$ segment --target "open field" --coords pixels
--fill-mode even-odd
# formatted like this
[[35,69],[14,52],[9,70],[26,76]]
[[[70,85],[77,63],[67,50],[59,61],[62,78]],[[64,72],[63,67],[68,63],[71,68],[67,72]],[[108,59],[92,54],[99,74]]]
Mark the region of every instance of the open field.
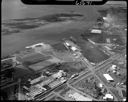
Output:
[[50,56],[47,56],[37,53],[34,54],[29,56],[24,57],[22,60],[25,65],[30,65],[35,64],[39,62],[44,61],[51,58]]
[[109,56],[107,55],[101,50],[96,46],[85,40],[84,42],[81,38],[79,41],[78,39],[77,45],[80,46],[81,50],[82,48],[82,52],[85,58],[87,58],[90,62],[94,63],[98,63],[105,60],[109,58]]
[[[97,84],[101,82],[96,78],[94,77],[96,76],[90,75],[85,78],[83,78],[76,82],[72,84],[72,86],[80,91],[82,91],[82,92],[87,94],[94,98],[98,99],[102,99],[100,98],[104,95],[100,92],[102,90],[99,88],[98,87],[97,85],[99,85]],[[106,92],[108,92],[108,91],[105,87]]]
[[48,61],[44,61],[34,64],[30,65],[29,68],[34,69],[32,70],[37,71],[42,70],[42,69],[47,67],[48,66],[52,65],[54,63],[52,63]]
[[52,44],[53,49],[59,51],[63,51],[61,52],[67,51],[67,49],[64,45],[63,43],[57,43],[53,45]]
[[[86,38],[87,40],[87,38],[92,40],[93,41],[97,43],[107,43],[106,40],[108,38],[109,38],[111,43],[120,45],[124,45],[124,41],[123,43],[122,39],[120,35],[112,34],[114,35],[104,34],[89,34],[85,32],[85,35],[84,33],[82,37],[84,38],[82,39]],[[116,41],[115,41],[112,39],[116,39]]]

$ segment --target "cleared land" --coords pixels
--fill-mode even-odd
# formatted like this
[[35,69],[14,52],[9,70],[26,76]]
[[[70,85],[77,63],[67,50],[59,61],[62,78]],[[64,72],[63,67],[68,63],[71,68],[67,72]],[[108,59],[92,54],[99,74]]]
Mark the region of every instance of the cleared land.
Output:
[[98,63],[105,60],[109,58],[109,56],[107,55],[101,50],[96,46],[85,40],[84,42],[82,39],[79,39],[77,43],[78,47],[79,45],[82,50],[82,52],[85,58],[87,58],[90,62],[94,63]]
[[[96,85],[101,82],[96,78],[94,77],[96,76],[90,75],[85,78],[82,78],[82,79],[75,83],[74,82],[72,86],[77,89],[93,97],[97,99],[99,99],[104,95],[101,93],[101,89]],[[106,93],[108,91],[105,87]]]

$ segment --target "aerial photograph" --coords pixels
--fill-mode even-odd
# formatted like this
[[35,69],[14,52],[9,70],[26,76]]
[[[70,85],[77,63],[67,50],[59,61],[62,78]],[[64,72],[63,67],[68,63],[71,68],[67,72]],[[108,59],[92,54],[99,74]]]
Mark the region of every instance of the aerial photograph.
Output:
[[[0,76],[1,80],[0,88],[1,94],[1,101],[8,100],[20,100],[47,101],[121,101],[127,101],[126,93],[127,89],[126,87],[127,75],[126,63],[127,59],[126,49],[127,45],[127,2],[123,1],[109,0],[103,5],[64,5],[28,4],[23,3],[22,0],[2,0],[1,5],[2,5],[1,22],[1,72]],[[59,0],[62,1],[69,1],[67,0]]]

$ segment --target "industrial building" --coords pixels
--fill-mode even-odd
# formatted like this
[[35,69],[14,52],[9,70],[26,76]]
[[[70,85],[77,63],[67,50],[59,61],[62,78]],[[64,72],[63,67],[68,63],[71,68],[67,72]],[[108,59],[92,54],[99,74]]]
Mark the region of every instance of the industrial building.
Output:
[[47,77],[43,75],[40,76],[34,79],[33,80],[29,79],[30,84],[29,88],[25,86],[24,87],[25,89],[29,91],[30,92],[28,92],[25,94],[29,97],[28,98],[34,99],[35,96],[47,91],[48,90],[50,89],[44,88],[48,85],[49,88],[52,89],[65,82],[66,82],[67,79],[62,76],[65,76],[66,73],[62,70],[60,70],[56,73],[55,73],[52,75],[48,77]]
[[80,51],[81,51],[79,47],[71,41],[70,40],[66,40],[64,43],[64,44],[67,48],[68,49],[72,50],[73,52]]
[[93,29],[89,32],[95,34],[101,34],[102,32],[102,30],[98,29]]
[[108,74],[103,74],[103,75],[108,82],[114,82],[114,79]]
[[36,85],[35,85],[29,88],[29,93],[26,93],[27,96],[33,98],[37,95],[42,93],[42,92],[46,91],[46,89],[38,84]]
[[54,78],[60,78],[65,75],[67,74],[62,70],[59,70],[59,71],[51,76]]
[[58,79],[53,82],[49,84],[49,87],[54,88],[67,81],[65,80],[67,79],[61,78],[59,81]]

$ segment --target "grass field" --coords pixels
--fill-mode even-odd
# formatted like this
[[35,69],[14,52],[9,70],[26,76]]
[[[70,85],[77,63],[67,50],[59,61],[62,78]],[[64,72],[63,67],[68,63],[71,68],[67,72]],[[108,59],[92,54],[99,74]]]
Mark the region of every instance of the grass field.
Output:
[[82,48],[82,52],[85,58],[87,58],[90,62],[94,63],[98,63],[105,60],[109,58],[109,56],[107,55],[101,50],[96,46],[85,40],[85,41],[81,39],[79,40],[77,45],[80,46],[81,50]]

